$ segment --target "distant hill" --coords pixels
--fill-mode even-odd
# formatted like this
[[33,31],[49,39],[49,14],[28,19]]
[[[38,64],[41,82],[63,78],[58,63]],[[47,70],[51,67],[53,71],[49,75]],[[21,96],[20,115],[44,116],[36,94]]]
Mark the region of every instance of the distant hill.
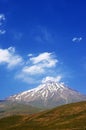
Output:
[[86,130],[86,102],[77,102],[79,103],[74,103],[61,106],[51,110],[49,110],[39,113],[32,115],[16,115],[8,117],[1,119],[0,120],[0,130]]
[[36,113],[41,111],[41,109],[39,108],[34,107],[30,105],[16,102],[6,101],[0,101],[0,118],[13,115],[24,114],[31,114]]

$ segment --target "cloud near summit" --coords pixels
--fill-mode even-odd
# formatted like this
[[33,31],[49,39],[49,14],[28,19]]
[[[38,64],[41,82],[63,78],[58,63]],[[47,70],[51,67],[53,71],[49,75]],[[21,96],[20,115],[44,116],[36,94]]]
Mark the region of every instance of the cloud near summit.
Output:
[[62,76],[61,75],[54,77],[48,76],[42,79],[42,83],[45,83],[49,81],[58,82],[60,82],[62,78]]

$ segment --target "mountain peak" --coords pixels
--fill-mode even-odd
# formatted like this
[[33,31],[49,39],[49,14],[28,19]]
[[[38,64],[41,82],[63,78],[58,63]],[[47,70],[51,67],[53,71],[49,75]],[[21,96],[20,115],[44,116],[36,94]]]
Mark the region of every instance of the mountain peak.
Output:
[[64,104],[75,102],[86,100],[86,96],[83,95],[78,92],[71,89],[67,87],[64,87],[66,86],[62,83],[58,83],[53,81],[48,80],[47,82],[43,83],[37,87],[27,91],[21,93],[10,97],[9,96],[8,100],[16,101],[20,102],[20,101],[28,103],[31,105],[38,107],[38,106],[41,107],[51,108],[57,106]]

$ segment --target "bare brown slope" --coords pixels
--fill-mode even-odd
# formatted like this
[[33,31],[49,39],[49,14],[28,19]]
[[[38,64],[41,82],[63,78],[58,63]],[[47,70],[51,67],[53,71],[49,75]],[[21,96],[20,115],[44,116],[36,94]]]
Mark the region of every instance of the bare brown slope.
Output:
[[44,111],[46,112],[41,112],[41,113],[29,116],[28,115],[26,116],[13,116],[6,118],[1,119],[0,122],[0,130],[85,130],[86,128],[86,102],[78,102],[80,103],[75,103],[66,105],[56,108],[52,110]]

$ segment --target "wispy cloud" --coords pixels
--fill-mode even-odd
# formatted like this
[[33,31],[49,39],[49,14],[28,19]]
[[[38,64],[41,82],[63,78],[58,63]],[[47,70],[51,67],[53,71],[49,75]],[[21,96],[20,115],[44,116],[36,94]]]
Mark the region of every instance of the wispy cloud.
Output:
[[28,84],[37,84],[41,82],[41,77],[38,76],[40,75],[32,76],[28,75],[30,74],[22,73],[20,70],[20,73],[16,73],[15,78],[17,80],[19,80]]
[[8,67],[9,69],[19,65],[19,64],[23,63],[23,61],[22,57],[17,54],[16,53],[15,48],[14,47],[10,47],[6,49],[0,49],[0,64],[6,64],[7,65],[7,69]]
[[72,40],[72,42],[81,42],[82,41],[82,37],[74,37]]
[[0,14],[0,35],[2,35],[6,33],[6,31],[3,27],[4,23],[6,19],[5,15],[4,14]]

